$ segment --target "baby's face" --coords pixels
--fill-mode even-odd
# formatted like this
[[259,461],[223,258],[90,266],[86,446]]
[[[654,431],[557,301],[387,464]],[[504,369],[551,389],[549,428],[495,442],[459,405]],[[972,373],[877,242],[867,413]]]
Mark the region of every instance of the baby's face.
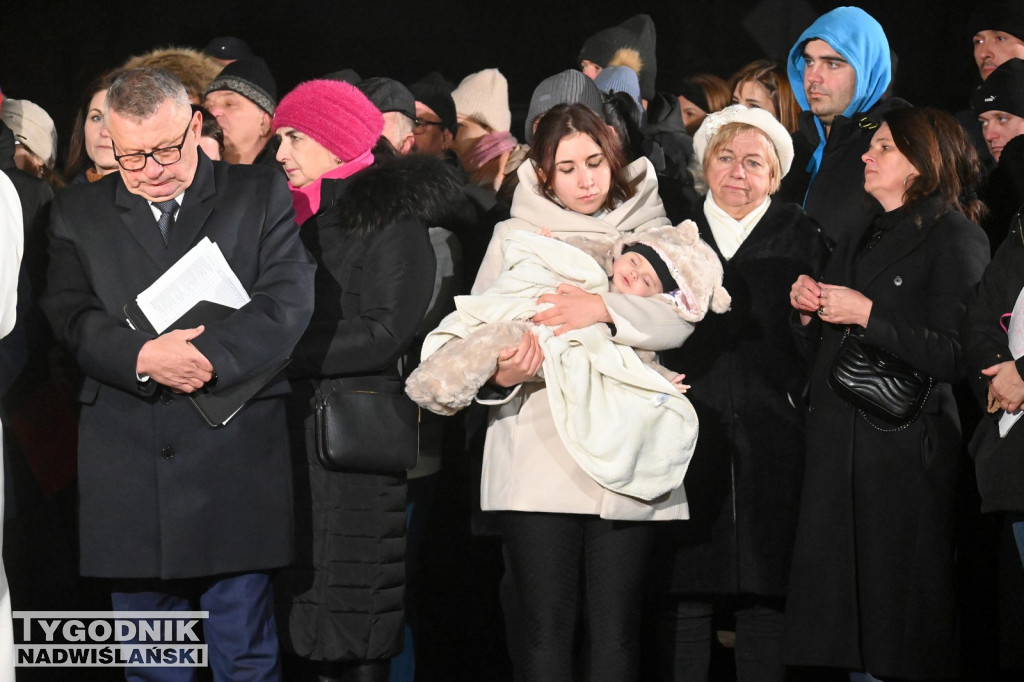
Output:
[[619,293],[629,294],[646,297],[663,292],[661,281],[649,261],[641,255],[635,252],[627,252],[613,262],[612,271],[612,281]]

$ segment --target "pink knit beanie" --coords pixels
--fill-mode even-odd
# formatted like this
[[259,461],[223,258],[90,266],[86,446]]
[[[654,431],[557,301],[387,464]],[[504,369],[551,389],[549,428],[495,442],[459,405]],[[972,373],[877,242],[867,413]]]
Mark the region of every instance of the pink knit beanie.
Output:
[[283,98],[278,105],[274,115],[273,128],[275,132],[282,127],[291,127],[309,136],[343,161],[348,162],[373,148],[379,138],[384,126],[384,119],[380,112],[361,91],[351,84],[332,80],[312,80],[300,84]]

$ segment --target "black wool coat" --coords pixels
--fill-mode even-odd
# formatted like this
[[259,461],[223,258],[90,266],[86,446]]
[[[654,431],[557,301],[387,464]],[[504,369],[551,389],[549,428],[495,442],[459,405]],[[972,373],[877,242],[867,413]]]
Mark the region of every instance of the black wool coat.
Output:
[[275,596],[282,647],[307,659],[319,661],[365,661],[391,658],[402,649],[406,494],[405,477],[325,470],[317,463],[313,449],[313,418],[309,401],[317,378],[397,374],[397,359],[410,348],[431,299],[436,263],[427,230],[448,205],[462,200],[459,185],[438,159],[409,157],[382,162],[347,179],[323,181],[320,211],[301,226],[301,237],[318,263],[313,319],[296,348],[289,369],[294,390],[289,406],[296,517],[296,561],[275,580]]
[[941,213],[936,199],[925,199],[919,206],[923,224],[916,225],[911,211],[890,212],[879,219],[893,228],[866,252],[857,236],[838,248],[823,278],[826,283],[853,287],[873,302],[867,328],[853,328],[867,343],[887,349],[937,380],[919,417],[901,432],[880,432],[826,385],[826,377],[839,351],[844,325],[825,324],[807,330],[819,346],[812,371],[806,426],[807,453],[798,527],[786,611],[784,661],[793,664],[865,670],[880,678],[941,679],[956,676],[955,504],[961,447],[960,424],[950,384],[963,376],[961,329],[968,295],[988,263],[988,243],[982,230],[957,212]]
[[[671,587],[677,593],[784,595],[795,531],[803,466],[803,413],[797,408],[807,374],[806,361],[790,330],[789,290],[799,274],[820,275],[829,255],[818,225],[796,205],[774,201],[732,258],[723,261],[724,285],[733,298],[729,312],[705,317],[682,347],[664,354],[665,365],[685,374],[691,387],[687,394],[700,418],[700,435],[685,481],[691,519],[674,525],[671,538],[676,544]],[[703,239],[722,256],[702,210],[694,217]]]
[[287,564],[291,556],[291,489],[283,395],[290,389],[284,378],[271,383],[223,427],[209,428],[188,400],[154,383],[137,381],[136,362],[141,348],[152,336],[130,328],[122,309],[205,236],[217,245],[252,300],[223,320],[211,324],[191,342],[211,362],[218,376],[213,392],[236,384],[287,359],[310,317],[314,265],[296,235],[292,203],[283,177],[267,169],[213,162],[200,152],[198,165],[165,246],[148,202],[127,190],[118,172],[93,183],[65,187],[54,200],[50,221],[48,287],[42,303],[58,341],[66,345],[84,375],[79,426],[79,469],[81,573],[88,576],[139,578],[184,578],[276,568]]

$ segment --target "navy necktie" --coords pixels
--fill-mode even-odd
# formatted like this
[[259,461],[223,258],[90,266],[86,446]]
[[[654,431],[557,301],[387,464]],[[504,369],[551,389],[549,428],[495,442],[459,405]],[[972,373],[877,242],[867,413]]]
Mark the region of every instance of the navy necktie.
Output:
[[174,215],[179,206],[176,200],[173,199],[165,201],[152,203],[160,210],[161,214],[157,221],[165,246],[169,243],[169,233],[174,223]]

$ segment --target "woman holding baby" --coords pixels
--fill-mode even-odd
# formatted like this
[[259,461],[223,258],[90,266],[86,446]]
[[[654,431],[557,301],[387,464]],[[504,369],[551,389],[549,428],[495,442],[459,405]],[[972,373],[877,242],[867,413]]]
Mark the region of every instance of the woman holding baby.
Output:
[[[520,628],[512,654],[516,680],[563,682],[575,678],[577,621],[581,610],[586,616],[585,680],[638,680],[642,604],[647,567],[654,540],[654,525],[643,521],[686,518],[686,503],[680,487],[649,503],[613,492],[592,480],[572,458],[558,435],[543,381],[536,378],[544,357],[536,337],[528,332],[519,345],[500,354],[490,396],[480,400],[492,404],[484,456],[481,502],[483,510],[496,512],[502,534]],[[558,105],[543,115],[535,133],[530,162],[522,164],[510,219],[497,225],[474,286],[474,294],[492,286],[502,268],[502,242],[510,230],[550,231],[554,238],[583,237],[612,244],[669,223],[659,198],[654,170],[645,158],[625,166],[620,145],[599,115],[582,105]],[[556,294],[541,296],[541,302],[552,305],[535,316],[533,321],[554,327],[555,334],[603,322],[618,344],[657,350],[679,346],[693,330],[663,298],[614,293],[590,294],[563,284]],[[622,415],[622,429],[630,428],[628,415]]]

